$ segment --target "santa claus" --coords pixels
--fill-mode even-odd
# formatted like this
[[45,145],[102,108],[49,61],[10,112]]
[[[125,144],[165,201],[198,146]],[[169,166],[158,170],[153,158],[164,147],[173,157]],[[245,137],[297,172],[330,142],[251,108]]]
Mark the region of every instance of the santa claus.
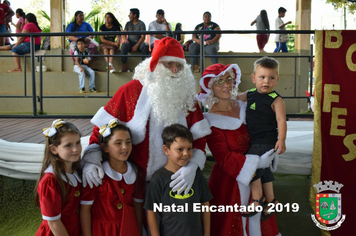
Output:
[[168,160],[162,149],[163,144],[161,136],[164,127],[173,123],[179,123],[189,128],[194,137],[193,148],[193,156],[188,165],[183,167],[172,176],[172,181],[170,185],[179,194],[190,189],[195,177],[197,167],[203,169],[205,161],[205,147],[206,141],[205,136],[211,133],[209,125],[203,116],[200,108],[194,98],[196,91],[195,79],[188,64],[186,63],[181,45],[173,38],[167,37],[161,40],[156,40],[152,56],[139,64],[135,69],[134,79],[118,89],[116,93],[108,103],[97,112],[91,121],[96,126],[90,139],[90,144],[85,151],[83,158],[85,164],[83,168],[83,175],[84,187],[87,183],[91,186],[99,185],[104,174],[100,163],[101,159],[101,152],[98,143],[99,128],[108,123],[110,119],[116,118],[129,127],[132,133],[133,148],[131,156],[138,166],[145,170],[146,180],[149,181],[153,173],[165,165]]

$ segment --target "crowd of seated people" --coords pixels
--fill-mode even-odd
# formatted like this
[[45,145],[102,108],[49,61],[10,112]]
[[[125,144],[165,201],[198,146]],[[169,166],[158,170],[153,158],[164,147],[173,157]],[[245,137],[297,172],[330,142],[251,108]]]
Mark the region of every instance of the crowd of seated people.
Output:
[[[131,8],[129,14],[129,20],[123,27],[110,11],[105,14],[104,24],[99,27],[99,32],[108,32],[108,35],[100,35],[100,43],[95,41],[91,34],[94,30],[90,23],[86,22],[83,11],[75,11],[74,20],[67,25],[66,32],[87,32],[89,35],[75,35],[67,36],[69,43],[69,49],[70,55],[74,55],[75,50],[77,50],[77,40],[83,38],[85,47],[89,51],[90,55],[94,55],[98,54],[98,48],[103,53],[107,66],[107,70],[111,73],[117,71],[113,65],[114,57],[110,56],[116,53],[123,55],[120,59],[122,63],[122,67],[118,72],[131,72],[128,68],[128,59],[126,55],[130,52],[140,52],[143,60],[148,57],[154,46],[154,41],[167,37],[175,37],[183,47],[185,35],[180,33],[182,30],[182,23],[177,23],[173,33],[171,24],[166,20],[164,9],[158,9],[156,13],[156,19],[149,24],[147,31],[151,31],[146,39],[146,34],[133,34],[123,35],[113,33],[116,31],[146,31],[146,26],[144,22],[139,19],[140,15],[140,11],[136,8]],[[222,35],[215,32],[221,30],[220,26],[212,20],[212,14],[207,10],[203,15],[203,22],[197,25],[194,30],[197,31],[212,31],[208,34],[204,34],[203,39],[200,39],[200,33],[192,34],[192,43],[187,46],[185,50],[189,51],[189,55],[195,56],[200,55],[201,42],[203,42],[204,53],[209,56],[217,56],[219,49],[219,42]],[[25,17],[21,8],[21,12],[16,11],[16,16],[21,19],[24,18],[24,23],[19,22],[16,26],[16,32],[41,32],[34,14],[29,13],[31,21]],[[13,55],[22,55],[30,52],[30,37],[19,37],[17,43],[3,46],[0,46],[0,50],[11,50]],[[192,57],[191,62],[193,72],[200,72],[200,69],[197,57]],[[22,71],[20,61],[20,57],[14,57],[16,67],[8,72]],[[41,37],[35,37],[35,50],[40,50]],[[6,8],[5,20],[14,14],[12,10]],[[218,63],[218,57],[209,57],[212,64]],[[93,57],[87,64],[88,68],[97,57]],[[158,34],[154,31],[166,31],[166,34]],[[76,62],[75,57],[71,57],[75,66]],[[259,52],[265,52],[261,46]],[[32,23],[27,28],[25,23]]]

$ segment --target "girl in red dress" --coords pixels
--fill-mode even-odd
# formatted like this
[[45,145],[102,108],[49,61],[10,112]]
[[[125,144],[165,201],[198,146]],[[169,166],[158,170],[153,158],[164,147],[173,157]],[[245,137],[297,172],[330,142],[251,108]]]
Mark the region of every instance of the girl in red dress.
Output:
[[43,220],[37,231],[36,236],[44,236],[63,235],[80,236],[81,232],[79,218],[79,207],[81,184],[81,180],[78,173],[80,166],[80,159],[82,148],[80,139],[81,135],[78,129],[71,123],[59,119],[54,121],[51,127],[44,129],[43,133],[47,137],[44,156],[43,163],[39,178],[36,185],[35,204],[40,207]]
[[[107,125],[100,128],[99,142],[103,153],[103,167],[105,175],[100,186],[91,188],[88,186],[82,189],[82,194],[80,216],[81,224],[83,232],[83,236],[92,235],[110,236],[114,235],[127,236],[136,236],[141,235],[143,194],[144,188],[138,184],[137,167],[128,161],[132,148],[131,134],[130,130],[116,119],[112,119]],[[127,217],[132,217],[129,221]]]

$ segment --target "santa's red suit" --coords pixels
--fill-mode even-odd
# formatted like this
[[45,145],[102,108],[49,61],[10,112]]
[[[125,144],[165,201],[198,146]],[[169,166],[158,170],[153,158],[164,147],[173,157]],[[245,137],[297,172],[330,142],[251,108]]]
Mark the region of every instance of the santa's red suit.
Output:
[[[91,121],[92,123],[96,125],[90,138],[90,145],[98,144],[99,127],[106,125],[108,120],[115,118],[119,119],[123,123],[130,128],[132,135],[133,147],[131,155],[136,164],[146,171],[146,180],[149,180],[154,172],[162,167],[166,164],[167,160],[162,148],[163,144],[161,134],[164,127],[154,117],[149,97],[147,95],[147,87],[142,85],[141,81],[137,80],[133,80],[121,87],[107,104],[98,111]],[[193,146],[194,152],[191,160],[198,164],[201,169],[204,167],[205,159],[205,152],[204,150],[206,142],[205,136],[211,132],[208,124],[201,112],[200,108],[197,103],[193,112],[189,112],[185,118],[182,112],[179,118],[179,123],[189,128],[193,135],[194,139]]]

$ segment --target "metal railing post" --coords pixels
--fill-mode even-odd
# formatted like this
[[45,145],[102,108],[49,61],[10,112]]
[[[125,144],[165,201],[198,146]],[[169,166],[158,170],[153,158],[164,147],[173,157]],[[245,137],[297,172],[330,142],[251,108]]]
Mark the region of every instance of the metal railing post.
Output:
[[[107,96],[109,96],[109,86],[110,88],[109,84],[110,80],[109,79],[109,56],[105,57],[107,58]],[[109,52],[110,54],[110,49]]]
[[37,109],[36,92],[36,86],[35,69],[35,57],[34,59],[35,44],[33,35],[31,35],[30,38],[31,45],[30,49],[31,53],[31,70],[32,78],[32,94],[33,112],[33,116],[37,116]]
[[310,71],[309,86],[310,92],[309,90],[310,96],[313,96],[313,72],[314,66],[313,57],[314,59],[313,54],[313,44],[311,44],[310,47]]
[[40,66],[39,70],[40,76],[39,78],[40,82],[39,87],[40,85],[39,90],[39,94],[40,110],[40,114],[43,114],[43,78],[42,61],[42,56],[39,56],[40,61],[39,66]]
[[204,60],[204,34],[200,34],[200,74],[202,75],[203,70],[205,69]]

